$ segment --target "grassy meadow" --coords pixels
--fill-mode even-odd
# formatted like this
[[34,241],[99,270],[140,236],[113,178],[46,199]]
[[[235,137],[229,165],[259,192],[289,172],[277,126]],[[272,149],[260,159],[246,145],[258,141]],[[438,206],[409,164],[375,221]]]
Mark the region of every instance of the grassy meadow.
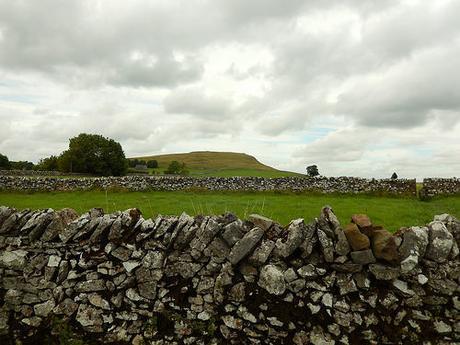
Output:
[[93,207],[100,207],[109,212],[135,207],[140,208],[146,218],[162,214],[178,214],[185,212],[191,215],[204,214],[220,214],[228,211],[234,213],[243,218],[252,213],[258,213],[264,215],[284,224],[295,218],[304,218],[308,221],[318,216],[322,206],[331,205],[342,223],[347,223],[352,213],[365,213],[369,215],[375,224],[384,225],[389,231],[397,231],[401,226],[422,225],[432,220],[434,215],[442,213],[450,213],[460,218],[460,196],[437,198],[430,201],[421,201],[416,198],[406,197],[391,197],[356,195],[315,195],[302,193],[258,192],[193,192],[189,191],[171,192],[127,192],[81,191],[79,192],[38,192],[34,193],[12,192],[0,192],[0,205],[12,206],[20,209],[29,208],[34,209],[47,208],[60,209],[66,207],[70,207],[81,213]]

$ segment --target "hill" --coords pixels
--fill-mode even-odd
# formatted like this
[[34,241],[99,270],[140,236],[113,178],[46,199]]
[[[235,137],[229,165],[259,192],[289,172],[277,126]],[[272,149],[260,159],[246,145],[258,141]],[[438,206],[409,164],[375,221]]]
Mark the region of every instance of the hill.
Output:
[[191,175],[202,176],[220,176],[224,177],[235,176],[253,176],[270,177],[295,176],[300,174],[278,170],[260,162],[255,157],[243,153],[227,152],[198,151],[194,152],[158,155],[139,157],[133,157],[129,159],[155,160],[159,163],[159,168],[155,169],[155,173],[162,173],[172,161],[177,161],[185,163]]

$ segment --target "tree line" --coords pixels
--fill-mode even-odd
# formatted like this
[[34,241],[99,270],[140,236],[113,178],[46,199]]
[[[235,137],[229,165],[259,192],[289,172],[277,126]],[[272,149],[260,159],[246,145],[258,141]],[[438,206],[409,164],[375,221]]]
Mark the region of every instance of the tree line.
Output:
[[[159,167],[156,160],[127,159],[120,143],[100,135],[83,133],[70,139],[68,149],[59,154],[40,159],[36,165],[31,162],[16,162],[10,161],[6,155],[0,154],[0,169],[4,169],[56,171],[67,173],[82,173],[101,176],[121,176],[125,175],[129,172],[136,172],[136,167],[143,166],[154,169]],[[173,161],[163,173],[170,174],[184,175],[188,174],[185,164]]]
[[[155,169],[159,167],[157,160],[126,159],[124,152],[120,143],[100,135],[83,133],[69,140],[69,148],[57,156],[55,155],[41,159],[36,165],[31,162],[25,161],[14,162],[9,160],[7,156],[0,153],[0,169],[57,171],[65,173],[83,173],[102,176],[122,176],[129,172],[137,172],[137,168],[141,166],[146,168]],[[189,172],[185,164],[177,161],[172,161],[164,172],[165,174],[182,175],[188,175]],[[311,165],[306,168],[308,177],[320,176],[317,165]],[[393,173],[390,179],[398,179],[397,173]]]
[[59,155],[53,155],[42,159],[35,165],[29,162],[19,165],[9,161],[5,155],[1,155],[0,160],[0,167],[6,169],[36,170],[57,171],[68,173],[85,173],[103,176],[120,176],[127,173],[128,163],[123,150],[120,144],[112,139],[104,137],[100,135],[83,133],[69,140],[69,147]]
[[32,170],[36,168],[36,166],[34,163],[26,161],[10,161],[7,156],[0,153],[0,169],[11,170],[9,169],[20,170]]

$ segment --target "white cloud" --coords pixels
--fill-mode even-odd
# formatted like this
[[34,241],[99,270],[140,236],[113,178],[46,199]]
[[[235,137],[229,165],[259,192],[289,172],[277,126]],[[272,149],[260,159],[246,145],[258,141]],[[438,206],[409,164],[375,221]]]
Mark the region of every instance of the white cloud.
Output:
[[0,0],[0,151],[14,160],[36,160],[65,149],[69,138],[81,132],[99,133],[120,140],[128,156],[176,151],[215,150],[247,152],[276,167],[303,172],[308,163],[317,163],[324,174],[386,177],[396,170],[400,176],[446,176],[458,174],[459,169],[460,81],[458,74],[460,49],[459,2],[453,0],[427,1],[292,1],[260,0],[254,1],[206,0],[64,1],[52,0],[15,2]]

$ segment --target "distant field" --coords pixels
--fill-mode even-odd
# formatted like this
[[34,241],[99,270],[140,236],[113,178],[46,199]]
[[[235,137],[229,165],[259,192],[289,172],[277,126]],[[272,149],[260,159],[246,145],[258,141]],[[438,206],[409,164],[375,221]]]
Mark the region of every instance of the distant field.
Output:
[[156,160],[160,167],[156,169],[150,169],[150,172],[155,172],[155,174],[162,174],[173,160],[186,164],[191,176],[216,176],[221,177],[244,176],[254,176],[271,178],[274,177],[297,176],[301,176],[301,174],[291,172],[281,171],[259,162],[255,157],[243,153],[223,152],[198,151],[198,152],[137,157],[132,157],[144,160]]
[[50,207],[56,209],[70,207],[82,213],[93,207],[103,207],[107,213],[134,207],[140,208],[146,218],[160,214],[179,214],[185,211],[190,215],[203,214],[220,214],[229,210],[243,218],[252,213],[259,213],[285,224],[291,220],[299,217],[310,220],[319,215],[321,207],[328,204],[332,206],[342,223],[347,222],[353,213],[367,213],[375,223],[383,225],[390,231],[394,231],[403,226],[420,225],[430,222],[435,214],[450,213],[460,218],[460,196],[453,197],[437,198],[425,203],[414,198],[374,197],[370,196],[318,195],[266,192],[262,193],[250,192],[108,192],[106,196],[104,191],[88,191],[82,192],[20,193],[16,192],[0,192],[0,205],[12,206],[19,209],[28,208],[36,209]]

